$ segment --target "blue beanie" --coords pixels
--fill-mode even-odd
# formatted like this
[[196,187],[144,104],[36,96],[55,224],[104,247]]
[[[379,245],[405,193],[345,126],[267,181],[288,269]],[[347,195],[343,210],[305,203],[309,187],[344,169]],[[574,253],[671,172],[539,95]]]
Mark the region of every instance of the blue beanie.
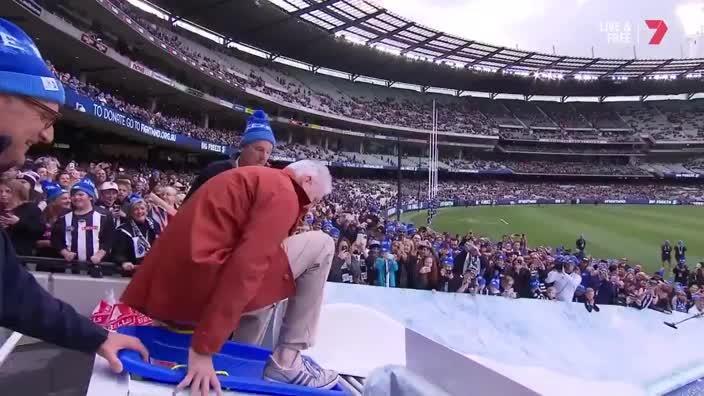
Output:
[[46,195],[47,202],[51,202],[53,201],[66,192],[58,183],[47,181],[43,181],[41,184],[44,191]]
[[454,261],[451,255],[448,255],[443,258],[443,265],[449,267],[454,267]]
[[387,240],[385,240],[381,242],[381,248],[382,252],[387,252],[391,251],[391,241]]
[[90,179],[84,178],[72,186],[71,191],[72,194],[78,191],[82,191],[94,199],[96,198],[96,189],[94,183]]
[[26,96],[63,105],[65,101],[65,95],[63,87],[60,81],[56,79],[43,60],[39,51],[27,34],[14,24],[0,17],[0,93]]
[[270,126],[268,118],[266,114],[263,110],[257,110],[247,119],[247,123],[240,145],[242,147],[257,141],[269,141],[274,147],[276,143],[274,135]]
[[142,196],[140,194],[136,193],[132,193],[127,199],[126,205],[125,209],[128,214],[132,212],[132,210],[137,204],[146,202]]
[[495,277],[494,279],[493,277],[490,283],[490,286],[497,289],[500,289],[500,281],[499,279]]
[[340,230],[334,227],[333,226],[330,230],[329,235],[334,239],[338,239],[340,236]]

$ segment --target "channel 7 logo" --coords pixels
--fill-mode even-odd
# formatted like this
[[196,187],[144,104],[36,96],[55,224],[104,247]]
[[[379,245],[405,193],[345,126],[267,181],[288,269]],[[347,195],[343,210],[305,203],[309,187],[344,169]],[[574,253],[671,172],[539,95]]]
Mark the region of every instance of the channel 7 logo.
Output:
[[[600,31],[606,34],[607,44],[636,44],[640,43],[642,26],[641,24],[635,24],[634,30],[634,24],[629,21],[620,22],[618,21],[608,21],[600,23]],[[668,29],[668,27],[664,20],[649,20],[642,21],[647,29],[653,31],[648,43],[650,45],[660,45]]]
[[647,24],[648,29],[654,30],[653,34],[649,42],[650,45],[659,45],[662,41],[668,29],[668,28],[664,20],[645,20],[646,26]]

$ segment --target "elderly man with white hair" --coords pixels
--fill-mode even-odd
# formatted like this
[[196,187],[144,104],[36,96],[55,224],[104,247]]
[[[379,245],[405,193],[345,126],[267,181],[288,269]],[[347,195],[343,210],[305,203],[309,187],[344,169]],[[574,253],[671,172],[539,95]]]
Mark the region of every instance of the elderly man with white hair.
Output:
[[288,304],[277,345],[264,371],[264,377],[268,380],[325,389],[333,388],[339,379],[337,373],[316,366],[299,352],[313,345],[322,303],[323,291],[334,253],[334,241],[321,231],[293,235],[299,222],[309,208],[331,192],[332,180],[328,169],[317,161],[303,160],[292,164],[282,170],[256,166],[238,168],[221,173],[207,182],[184,204],[152,247],[122,297],[122,301],[158,321],[177,328],[193,330],[187,374],[179,389],[190,385],[192,394],[208,395],[212,387],[220,395],[220,385],[213,366],[212,355],[218,353],[232,332],[239,328],[241,317],[245,314],[270,307],[275,303],[288,297]]

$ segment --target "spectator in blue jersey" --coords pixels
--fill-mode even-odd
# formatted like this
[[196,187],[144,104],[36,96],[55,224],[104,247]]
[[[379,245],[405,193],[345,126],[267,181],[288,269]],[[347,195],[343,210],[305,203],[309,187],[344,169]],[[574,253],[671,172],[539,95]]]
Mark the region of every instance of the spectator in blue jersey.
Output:
[[[38,143],[50,144],[53,140],[53,124],[60,118],[59,107],[65,100],[63,88],[47,67],[34,43],[19,27],[0,17],[0,171],[5,171],[24,162],[27,151],[31,145]],[[32,275],[21,266],[7,234],[3,230],[0,234],[0,326],[65,347],[89,353],[97,353],[107,359],[113,371],[122,372],[122,365],[116,354],[119,350],[127,348],[139,351],[144,359],[148,359],[148,352],[137,338],[108,332],[77,313],[71,306],[53,297],[39,285]]]
[[211,178],[225,171],[243,166],[266,166],[276,143],[275,137],[271,128],[268,117],[263,110],[256,110],[247,120],[246,128],[242,135],[240,143],[240,151],[231,159],[214,162],[209,165],[201,172],[193,183],[185,199],[187,199],[191,196],[206,182]]
[[671,305],[674,310],[680,312],[687,313],[689,306],[689,302],[686,293],[684,289],[681,285],[675,285],[675,295],[672,299]]
[[123,269],[123,274],[129,276],[132,274],[151,248],[161,231],[159,224],[147,216],[148,210],[146,201],[139,195],[134,194],[128,200],[127,207],[128,215],[127,220],[118,227],[115,232],[112,250],[112,255],[113,261]]
[[376,285],[384,287],[396,287],[396,273],[398,270],[398,264],[395,257],[391,252],[391,245],[390,241],[386,240],[381,243],[381,253],[380,257],[377,257],[374,264],[374,268],[376,272]]
[[530,282],[529,283],[530,293],[530,297],[536,299],[544,299],[546,298],[545,294],[541,290],[540,285],[540,281],[536,278],[531,278]]
[[[67,262],[88,262],[92,276],[101,276],[99,265],[111,249],[114,224],[111,217],[93,208],[93,201],[96,197],[95,186],[89,179],[82,179],[71,188],[70,193],[73,210],[57,220],[52,230],[52,245]],[[74,267],[72,273],[79,273],[78,268]]]
[[500,296],[501,294],[500,285],[500,281],[499,277],[495,277],[493,278],[492,278],[487,287],[488,291],[487,295],[494,296]]
[[442,265],[440,271],[440,275],[438,287],[438,291],[451,292],[455,291],[460,287],[453,289],[453,280],[455,279],[455,275],[453,271],[454,266],[453,259],[449,254],[442,259]]

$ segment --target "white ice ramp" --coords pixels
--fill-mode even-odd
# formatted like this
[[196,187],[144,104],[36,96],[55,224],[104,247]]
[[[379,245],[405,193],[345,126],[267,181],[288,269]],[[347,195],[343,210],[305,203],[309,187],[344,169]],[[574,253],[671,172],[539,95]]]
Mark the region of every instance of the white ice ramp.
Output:
[[[704,376],[704,349],[698,346],[698,340],[704,331],[704,319],[687,321],[677,331],[664,325],[662,321],[675,321],[687,317],[679,312],[668,315],[651,310],[640,310],[617,306],[601,306],[601,311],[589,313],[582,304],[553,302],[525,299],[511,300],[500,297],[478,296],[328,283],[325,293],[325,304],[356,304],[378,312],[393,320],[339,319],[345,328],[333,326],[335,321],[321,328],[321,339],[334,338],[336,334],[349,334],[336,340],[338,344],[351,344],[355,349],[354,356],[375,355],[373,349],[383,342],[354,338],[354,334],[374,334],[386,343],[385,332],[395,334],[399,324],[518,384],[539,394],[581,395],[585,394],[651,395],[667,393]],[[362,359],[355,358],[355,368],[339,361],[339,368],[367,370]],[[406,366],[410,368],[410,352],[416,349],[406,333]],[[428,354],[425,360],[430,365],[438,366],[442,360]],[[389,355],[388,364],[398,363],[399,355]],[[432,374],[426,369],[427,379],[438,385]],[[336,360],[330,359],[331,368],[338,368]],[[496,394],[490,388],[481,395]],[[341,310],[333,310],[335,316],[341,315]],[[386,323],[394,323],[387,331]],[[423,367],[411,367],[416,372]],[[365,310],[364,317],[372,317]],[[377,357],[374,364],[383,360]],[[460,378],[468,376],[460,372]]]
[[358,377],[367,377],[370,372],[376,368],[389,364],[406,366],[406,353],[405,326],[378,311],[356,304],[341,303],[343,304],[328,304],[323,307],[315,346],[306,352],[323,367],[333,367],[341,373]]

